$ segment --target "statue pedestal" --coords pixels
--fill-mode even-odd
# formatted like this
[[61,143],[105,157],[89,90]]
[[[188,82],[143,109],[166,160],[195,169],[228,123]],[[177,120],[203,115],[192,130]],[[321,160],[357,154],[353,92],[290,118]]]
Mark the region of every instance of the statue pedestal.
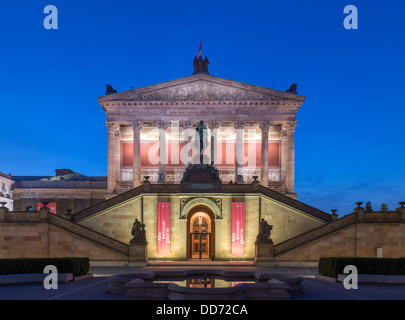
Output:
[[271,240],[268,240],[264,241],[256,241],[255,244],[255,254],[254,263],[255,265],[263,263],[270,262],[274,261],[273,250],[273,241]]
[[139,242],[131,240],[130,244],[130,248],[129,261],[131,265],[131,262],[136,262],[137,265],[147,265],[148,261],[147,254],[147,245],[148,243],[143,241]]

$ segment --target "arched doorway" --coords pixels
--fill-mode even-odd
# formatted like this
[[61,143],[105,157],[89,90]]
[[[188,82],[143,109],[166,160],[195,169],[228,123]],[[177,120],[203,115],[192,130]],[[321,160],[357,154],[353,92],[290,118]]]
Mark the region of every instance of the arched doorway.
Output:
[[187,216],[187,259],[214,259],[215,251],[215,218],[211,209],[203,205],[199,205],[192,208],[189,212]]

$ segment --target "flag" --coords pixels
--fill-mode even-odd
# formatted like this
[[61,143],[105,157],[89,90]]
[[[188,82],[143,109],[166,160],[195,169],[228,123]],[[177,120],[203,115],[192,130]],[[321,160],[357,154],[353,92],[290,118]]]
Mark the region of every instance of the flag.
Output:
[[200,41],[200,46],[197,58],[197,60],[200,60],[201,58],[201,42],[203,41]]

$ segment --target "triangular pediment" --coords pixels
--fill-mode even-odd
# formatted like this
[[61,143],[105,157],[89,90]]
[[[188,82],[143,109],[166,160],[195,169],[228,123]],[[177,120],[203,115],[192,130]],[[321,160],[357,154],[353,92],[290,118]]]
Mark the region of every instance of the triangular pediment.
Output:
[[120,101],[158,101],[175,102],[198,101],[301,101],[303,102],[305,98],[301,96],[262,87],[250,85],[235,81],[211,76],[204,74],[200,74],[158,84],[104,96],[99,98],[99,102]]

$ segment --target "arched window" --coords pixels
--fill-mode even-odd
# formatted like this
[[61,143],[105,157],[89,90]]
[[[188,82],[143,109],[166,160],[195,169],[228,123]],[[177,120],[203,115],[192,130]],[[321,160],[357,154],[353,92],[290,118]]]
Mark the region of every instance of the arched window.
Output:
[[199,216],[195,218],[192,224],[192,231],[195,233],[207,233],[208,231],[208,222],[206,218],[204,217]]

